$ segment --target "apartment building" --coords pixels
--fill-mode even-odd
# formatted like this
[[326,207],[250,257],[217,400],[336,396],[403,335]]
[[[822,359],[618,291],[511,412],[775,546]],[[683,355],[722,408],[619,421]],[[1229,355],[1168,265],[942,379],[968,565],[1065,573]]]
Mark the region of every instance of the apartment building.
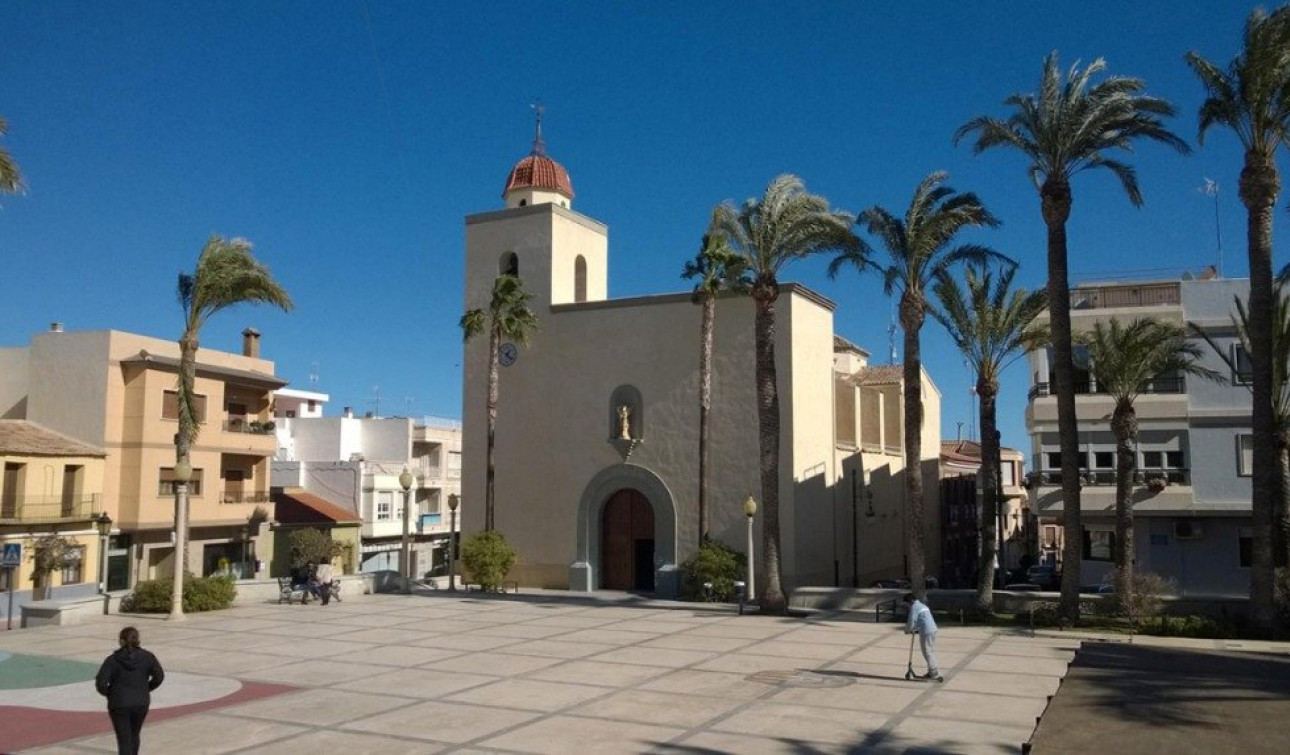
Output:
[[[104,510],[103,483],[104,451],[25,420],[0,419],[0,466],[3,470],[3,486],[0,490],[0,545],[15,544],[21,548],[22,559],[15,569],[0,569],[0,615],[9,615],[8,604],[11,589],[15,604],[13,615],[26,602],[50,597],[69,598],[94,594],[102,577],[101,539],[96,528],[96,519]],[[34,558],[40,539],[54,534],[73,544],[67,565],[35,583]]]
[[[356,417],[347,407],[339,418],[321,416],[328,395],[315,392],[306,396],[290,395],[275,408],[278,448],[273,467],[273,488],[302,490],[356,514],[362,521],[360,571],[398,570],[403,530],[405,500],[409,506],[408,522],[413,575],[422,575],[445,563],[452,519],[448,504],[449,496],[460,496],[461,460],[461,426],[459,421],[433,417]],[[403,490],[399,479],[405,468],[414,479],[408,491]],[[301,410],[297,400],[314,403],[314,410]]]
[[[942,587],[975,587],[979,564],[982,506],[978,483],[981,464],[981,445],[976,440],[941,441],[940,454],[940,485],[943,573]],[[995,531],[999,533],[997,564],[1005,578],[1010,574],[1037,561],[1037,523],[1031,509],[1028,492],[1025,487],[1025,453],[1004,446],[1000,451],[1002,505],[998,512]]]
[[[47,332],[35,335],[27,346],[0,349],[0,418],[25,419],[103,451],[102,506],[114,522],[109,548],[108,588],[125,590],[137,581],[174,574],[174,441],[178,428],[176,383],[180,356],[177,342],[113,330],[66,333],[57,323]],[[274,363],[259,357],[259,333],[250,328],[243,332],[243,353],[236,354],[203,348],[198,352],[195,383],[200,431],[191,451],[190,534],[186,568],[199,575],[225,571],[246,577],[253,576],[258,554],[272,554],[269,503],[269,462],[276,449],[271,405],[273,392],[286,384],[274,375]]]
[[[1193,323],[1205,330],[1242,368],[1234,373],[1200,337],[1195,339],[1204,354],[1203,363],[1229,379],[1224,383],[1183,375],[1162,375],[1146,385],[1134,405],[1139,422],[1133,507],[1136,524],[1134,550],[1137,567],[1173,579],[1180,594],[1248,594],[1251,538],[1251,405],[1248,358],[1238,344],[1231,318],[1235,297],[1247,297],[1248,280],[1216,278],[1211,268],[1205,275],[1172,280],[1080,284],[1071,290],[1073,330],[1078,333],[1115,318],[1125,323],[1145,316],[1177,324]],[[1087,357],[1077,348],[1075,385],[1080,447],[1083,582],[1094,583],[1111,579],[1114,543],[1115,445],[1110,425],[1113,403],[1087,371]],[[1043,349],[1028,355],[1031,377],[1026,418],[1032,446],[1030,483],[1041,517],[1040,550],[1046,563],[1060,563],[1062,542],[1061,460],[1049,352]]]

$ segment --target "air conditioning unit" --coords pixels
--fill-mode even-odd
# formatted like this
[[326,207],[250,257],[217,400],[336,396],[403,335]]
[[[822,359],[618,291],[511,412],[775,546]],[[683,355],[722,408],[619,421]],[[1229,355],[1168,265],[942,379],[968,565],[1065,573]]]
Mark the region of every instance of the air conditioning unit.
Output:
[[1179,520],[1174,522],[1174,537],[1177,539],[1198,539],[1202,537],[1203,533],[1199,524],[1189,520]]

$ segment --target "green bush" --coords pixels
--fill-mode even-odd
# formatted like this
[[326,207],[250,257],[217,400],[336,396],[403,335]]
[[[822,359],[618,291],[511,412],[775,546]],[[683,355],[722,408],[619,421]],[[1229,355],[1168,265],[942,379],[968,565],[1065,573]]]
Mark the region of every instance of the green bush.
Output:
[[[222,575],[199,577],[187,572],[184,579],[183,607],[184,613],[217,610],[229,607],[236,598],[236,588],[232,577]],[[169,613],[171,606],[173,578],[141,581],[136,585],[132,593],[123,600],[120,611],[130,613]]]
[[1212,639],[1232,638],[1240,635],[1237,628],[1229,621],[1194,615],[1177,617],[1163,616],[1144,622],[1139,627],[1139,631],[1145,634],[1160,636]]
[[746,559],[743,553],[734,550],[720,541],[708,539],[704,542],[695,554],[682,565],[682,598],[689,600],[705,600],[704,583],[712,583],[712,598],[722,601],[733,601],[736,596],[734,582],[744,578],[746,570]]
[[314,528],[305,528],[292,531],[287,537],[292,567],[300,567],[307,564],[330,563],[333,558],[346,554],[347,546],[343,543],[333,540],[330,533]]
[[492,591],[500,587],[504,579],[516,562],[517,554],[513,547],[508,544],[502,534],[496,531],[485,531],[473,534],[462,543],[460,556],[465,568],[473,580],[485,591]]

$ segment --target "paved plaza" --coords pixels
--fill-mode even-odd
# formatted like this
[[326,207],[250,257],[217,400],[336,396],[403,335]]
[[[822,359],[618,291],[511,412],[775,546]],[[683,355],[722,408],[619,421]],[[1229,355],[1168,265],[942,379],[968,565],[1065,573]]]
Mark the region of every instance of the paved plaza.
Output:
[[[648,752],[663,753],[1018,752],[1074,655],[1076,638],[1037,638],[982,628],[942,627],[938,654],[947,679],[943,685],[903,681],[909,645],[899,625],[861,622],[858,614],[823,614],[808,618],[739,617],[730,607],[656,602],[619,594],[592,601],[555,593],[501,597],[440,593],[360,596],[327,606],[258,604],[191,616],[181,625],[154,618],[113,616],[76,626],[29,629],[0,635],[0,653],[12,654],[0,667],[0,705],[28,709],[6,720],[29,720],[26,743],[2,741],[20,735],[0,726],[0,751],[75,753],[114,751],[114,739],[89,682],[76,669],[94,668],[112,648],[118,627],[134,622],[166,668],[170,679],[157,693],[144,735],[144,751],[158,753],[561,753]],[[23,680],[19,662],[45,664],[40,681]],[[18,700],[4,698],[5,688],[24,687]]]

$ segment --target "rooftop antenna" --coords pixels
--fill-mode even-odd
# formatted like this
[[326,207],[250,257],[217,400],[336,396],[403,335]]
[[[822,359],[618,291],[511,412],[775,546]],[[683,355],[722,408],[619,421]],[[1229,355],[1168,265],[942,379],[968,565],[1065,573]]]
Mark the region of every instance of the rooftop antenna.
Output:
[[405,416],[410,417],[412,416],[412,404],[416,401],[413,397],[406,395],[404,399],[405,405]]
[[896,341],[897,325],[894,304],[892,310],[890,324],[888,329],[889,343],[889,365],[896,365],[898,356],[896,345]]
[[319,381],[319,363],[315,361],[310,364],[309,382],[311,386],[316,386]]
[[1219,184],[1211,178],[1203,178],[1203,185],[1197,189],[1202,193],[1213,198],[1214,202],[1216,240],[1218,263],[1217,271],[1219,279],[1223,277],[1223,256],[1221,240],[1221,231],[1219,209]]
[[379,385],[374,385],[373,390],[373,398],[368,403],[373,406],[373,417],[379,417],[380,415],[379,407],[381,398],[381,393]]
[[533,155],[545,155],[545,144],[541,130],[541,124],[544,108],[539,99],[530,105],[535,114],[535,133],[532,152]]
[[957,428],[956,442],[962,442],[962,429],[965,422],[959,421],[956,422]]

